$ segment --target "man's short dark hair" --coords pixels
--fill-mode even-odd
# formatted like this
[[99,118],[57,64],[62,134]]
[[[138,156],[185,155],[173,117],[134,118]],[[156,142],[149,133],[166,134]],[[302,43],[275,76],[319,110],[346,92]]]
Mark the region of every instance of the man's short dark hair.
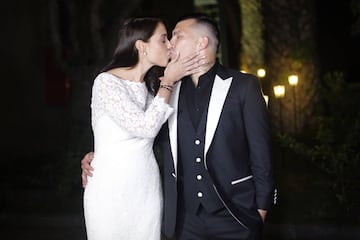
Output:
[[208,27],[208,28],[212,33],[216,39],[214,40],[217,41],[217,50],[218,50],[220,43],[220,33],[217,22],[211,17],[207,14],[203,13],[191,13],[182,16],[179,18],[178,18],[177,22],[184,21],[182,20],[194,19],[197,23],[202,24]]

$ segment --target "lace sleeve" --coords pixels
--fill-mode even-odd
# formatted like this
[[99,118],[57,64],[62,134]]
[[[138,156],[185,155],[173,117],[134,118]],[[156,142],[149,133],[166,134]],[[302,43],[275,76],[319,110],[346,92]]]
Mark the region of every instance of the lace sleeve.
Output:
[[92,101],[91,105],[92,109],[92,123],[94,127],[98,119],[105,114],[109,116],[121,127],[137,137],[146,137],[151,138],[156,136],[162,125],[174,110],[167,104],[166,104],[162,98],[156,97],[148,104],[148,106],[143,108],[134,101],[130,95],[126,85],[122,80],[100,74],[95,80],[94,83],[92,93]]

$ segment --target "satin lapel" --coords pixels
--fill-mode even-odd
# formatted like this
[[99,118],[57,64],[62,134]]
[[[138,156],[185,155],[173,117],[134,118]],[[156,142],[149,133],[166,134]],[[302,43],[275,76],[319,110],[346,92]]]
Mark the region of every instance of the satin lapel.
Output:
[[232,77],[226,79],[222,79],[217,75],[216,75],[213,86],[209,103],[207,118],[206,129],[205,143],[204,150],[204,156],[206,157],[208,150],[214,136],[219,120],[222,110],[227,94],[232,82]]
[[174,86],[172,95],[169,103],[174,109],[174,113],[170,116],[168,120],[169,133],[170,145],[174,164],[175,176],[177,173],[177,155],[178,157],[177,150],[178,152],[177,145],[177,125],[178,107],[178,103],[180,90],[181,82],[179,82]]

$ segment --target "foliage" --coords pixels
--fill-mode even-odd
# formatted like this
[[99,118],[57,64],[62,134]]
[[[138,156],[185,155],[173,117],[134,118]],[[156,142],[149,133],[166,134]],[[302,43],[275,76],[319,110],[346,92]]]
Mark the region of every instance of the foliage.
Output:
[[317,110],[317,127],[310,136],[303,139],[288,134],[280,135],[279,140],[282,145],[292,150],[297,154],[301,154],[308,158],[315,166],[330,176],[333,180],[332,187],[340,204],[348,210],[353,206],[354,201],[351,201],[350,196],[353,191],[358,191],[357,184],[353,184],[359,180],[360,174],[355,170],[360,168],[360,122],[359,103],[354,100],[359,89],[359,85],[349,85],[344,80],[344,75],[338,72],[334,72],[326,75],[323,82],[323,85],[319,87],[319,91],[321,99],[321,104]]
[[261,1],[257,0],[252,0],[250,1],[240,1],[241,12],[242,30],[241,45],[242,43],[242,69],[255,73],[258,68],[264,67],[264,41],[263,34],[264,28],[263,19],[261,11]]
[[351,2],[351,6],[350,7],[352,11],[353,18],[352,33],[353,35],[360,34],[360,1],[356,0],[352,0]]
[[121,19],[128,17],[136,12],[139,8],[140,0],[129,1],[121,0],[112,0],[104,1],[100,0],[86,1],[78,0],[74,1],[70,0],[51,0],[47,2],[48,10],[48,16],[49,38],[51,47],[58,64],[67,75],[70,82],[70,108],[71,128],[65,152],[59,162],[60,166],[56,166],[60,174],[56,176],[58,190],[62,193],[67,194],[81,187],[80,173],[81,175],[80,161],[86,152],[93,150],[92,145],[92,132],[90,126],[90,110],[91,88],[93,80],[97,73],[108,57],[109,49],[113,48],[113,40],[116,35],[116,28]]

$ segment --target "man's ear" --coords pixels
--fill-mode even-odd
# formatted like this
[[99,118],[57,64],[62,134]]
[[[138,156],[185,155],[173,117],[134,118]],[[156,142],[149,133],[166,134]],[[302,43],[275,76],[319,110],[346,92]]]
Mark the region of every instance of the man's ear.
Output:
[[207,48],[209,44],[209,38],[205,36],[204,37],[200,37],[198,42],[199,50],[201,50]]

